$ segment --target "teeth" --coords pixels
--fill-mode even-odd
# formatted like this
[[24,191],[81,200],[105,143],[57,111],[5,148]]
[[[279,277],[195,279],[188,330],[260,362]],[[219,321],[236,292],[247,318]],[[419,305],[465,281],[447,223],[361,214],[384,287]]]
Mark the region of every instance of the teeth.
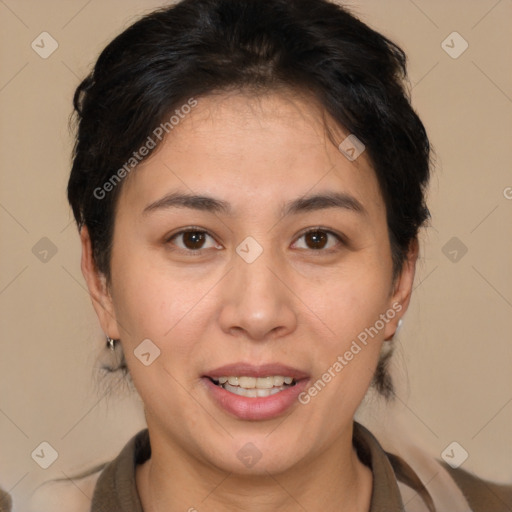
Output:
[[256,386],[258,379],[254,377],[250,377],[242,376],[238,378],[238,385],[243,388],[248,389],[256,388],[258,386]]
[[240,396],[253,398],[258,397],[267,397],[277,393],[287,388],[285,387],[274,387],[271,389],[260,389],[254,388],[250,389],[246,389],[242,387],[232,386],[226,382],[222,387],[227,390],[231,392]]
[[[291,385],[294,380],[292,377],[276,376],[258,377],[260,378],[245,376],[224,376],[217,379],[214,379],[217,383],[226,389],[235,387],[247,390],[253,390],[255,389],[259,391],[271,390],[274,388],[281,388],[285,385]],[[254,396],[269,396],[267,395],[258,395],[254,394]]]
[[257,378],[255,387],[259,389],[270,389],[274,387],[274,377],[264,377],[262,378]]

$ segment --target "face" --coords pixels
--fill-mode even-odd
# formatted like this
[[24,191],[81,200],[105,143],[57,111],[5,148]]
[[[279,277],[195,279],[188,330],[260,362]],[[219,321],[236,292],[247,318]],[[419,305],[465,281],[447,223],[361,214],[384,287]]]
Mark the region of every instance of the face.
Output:
[[[370,384],[384,339],[390,338],[407,307],[414,274],[415,255],[411,254],[396,282],[392,280],[392,263],[385,206],[375,175],[364,152],[352,162],[327,138],[320,110],[309,100],[275,94],[257,98],[241,94],[199,98],[197,106],[175,127],[157,151],[125,180],[117,207],[112,250],[110,287],[93,268],[87,231],[83,230],[83,269],[105,334],[121,340],[132,379],[143,401],[150,435],[170,453],[179,453],[199,463],[231,472],[280,472],[312,461],[350,430],[355,412]],[[243,462],[252,449],[262,456],[254,466]],[[338,131],[339,143],[349,134]],[[233,377],[221,388],[222,377]]]

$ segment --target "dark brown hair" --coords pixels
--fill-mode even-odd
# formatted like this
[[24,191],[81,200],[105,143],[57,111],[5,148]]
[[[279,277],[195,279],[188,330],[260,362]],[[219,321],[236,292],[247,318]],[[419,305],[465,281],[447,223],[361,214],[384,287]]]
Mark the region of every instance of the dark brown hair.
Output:
[[[424,197],[430,170],[430,144],[423,124],[411,106],[406,88],[406,56],[398,46],[363,23],[342,6],[323,0],[184,0],[176,4],[153,12],[136,22],[119,35],[103,50],[92,71],[76,89],[74,103],[78,125],[72,168],[68,186],[68,198],[79,227],[86,225],[90,233],[95,263],[99,271],[110,277],[110,256],[116,204],[122,185],[122,179],[106,193],[98,193],[126,164],[161,124],[167,121],[174,111],[191,100],[213,92],[232,90],[250,90],[263,94],[278,89],[299,90],[313,96],[335,122],[362,142],[371,161],[385,201],[395,277],[400,272],[411,243],[417,238],[418,228],[429,218]],[[377,389],[385,396],[392,395],[392,384],[386,369],[388,358],[381,358],[374,380]]]

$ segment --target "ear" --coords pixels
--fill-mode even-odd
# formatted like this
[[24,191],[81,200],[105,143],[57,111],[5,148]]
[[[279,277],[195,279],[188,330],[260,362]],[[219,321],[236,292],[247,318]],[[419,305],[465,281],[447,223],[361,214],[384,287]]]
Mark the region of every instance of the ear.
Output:
[[81,269],[86,282],[93,305],[104,333],[108,336],[114,339],[119,339],[120,337],[111,295],[106,279],[105,275],[98,270],[94,261],[91,240],[87,227],[83,226],[80,231],[81,244],[82,248]]
[[417,239],[413,239],[410,244],[408,252],[402,268],[394,283],[389,305],[390,310],[394,310],[397,314],[386,324],[384,341],[388,341],[392,339],[396,332],[399,321],[407,310],[409,305],[414,281],[416,266],[419,250],[419,244]]

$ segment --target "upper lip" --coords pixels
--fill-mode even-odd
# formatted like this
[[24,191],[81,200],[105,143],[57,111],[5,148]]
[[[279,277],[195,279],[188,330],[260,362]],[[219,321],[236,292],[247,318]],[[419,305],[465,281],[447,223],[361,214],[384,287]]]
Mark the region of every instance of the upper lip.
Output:
[[205,377],[216,378],[231,376],[265,377],[272,376],[292,377],[296,380],[308,378],[308,374],[296,368],[278,363],[270,363],[256,366],[248,363],[239,362],[237,363],[228,364],[209,371],[204,374]]

